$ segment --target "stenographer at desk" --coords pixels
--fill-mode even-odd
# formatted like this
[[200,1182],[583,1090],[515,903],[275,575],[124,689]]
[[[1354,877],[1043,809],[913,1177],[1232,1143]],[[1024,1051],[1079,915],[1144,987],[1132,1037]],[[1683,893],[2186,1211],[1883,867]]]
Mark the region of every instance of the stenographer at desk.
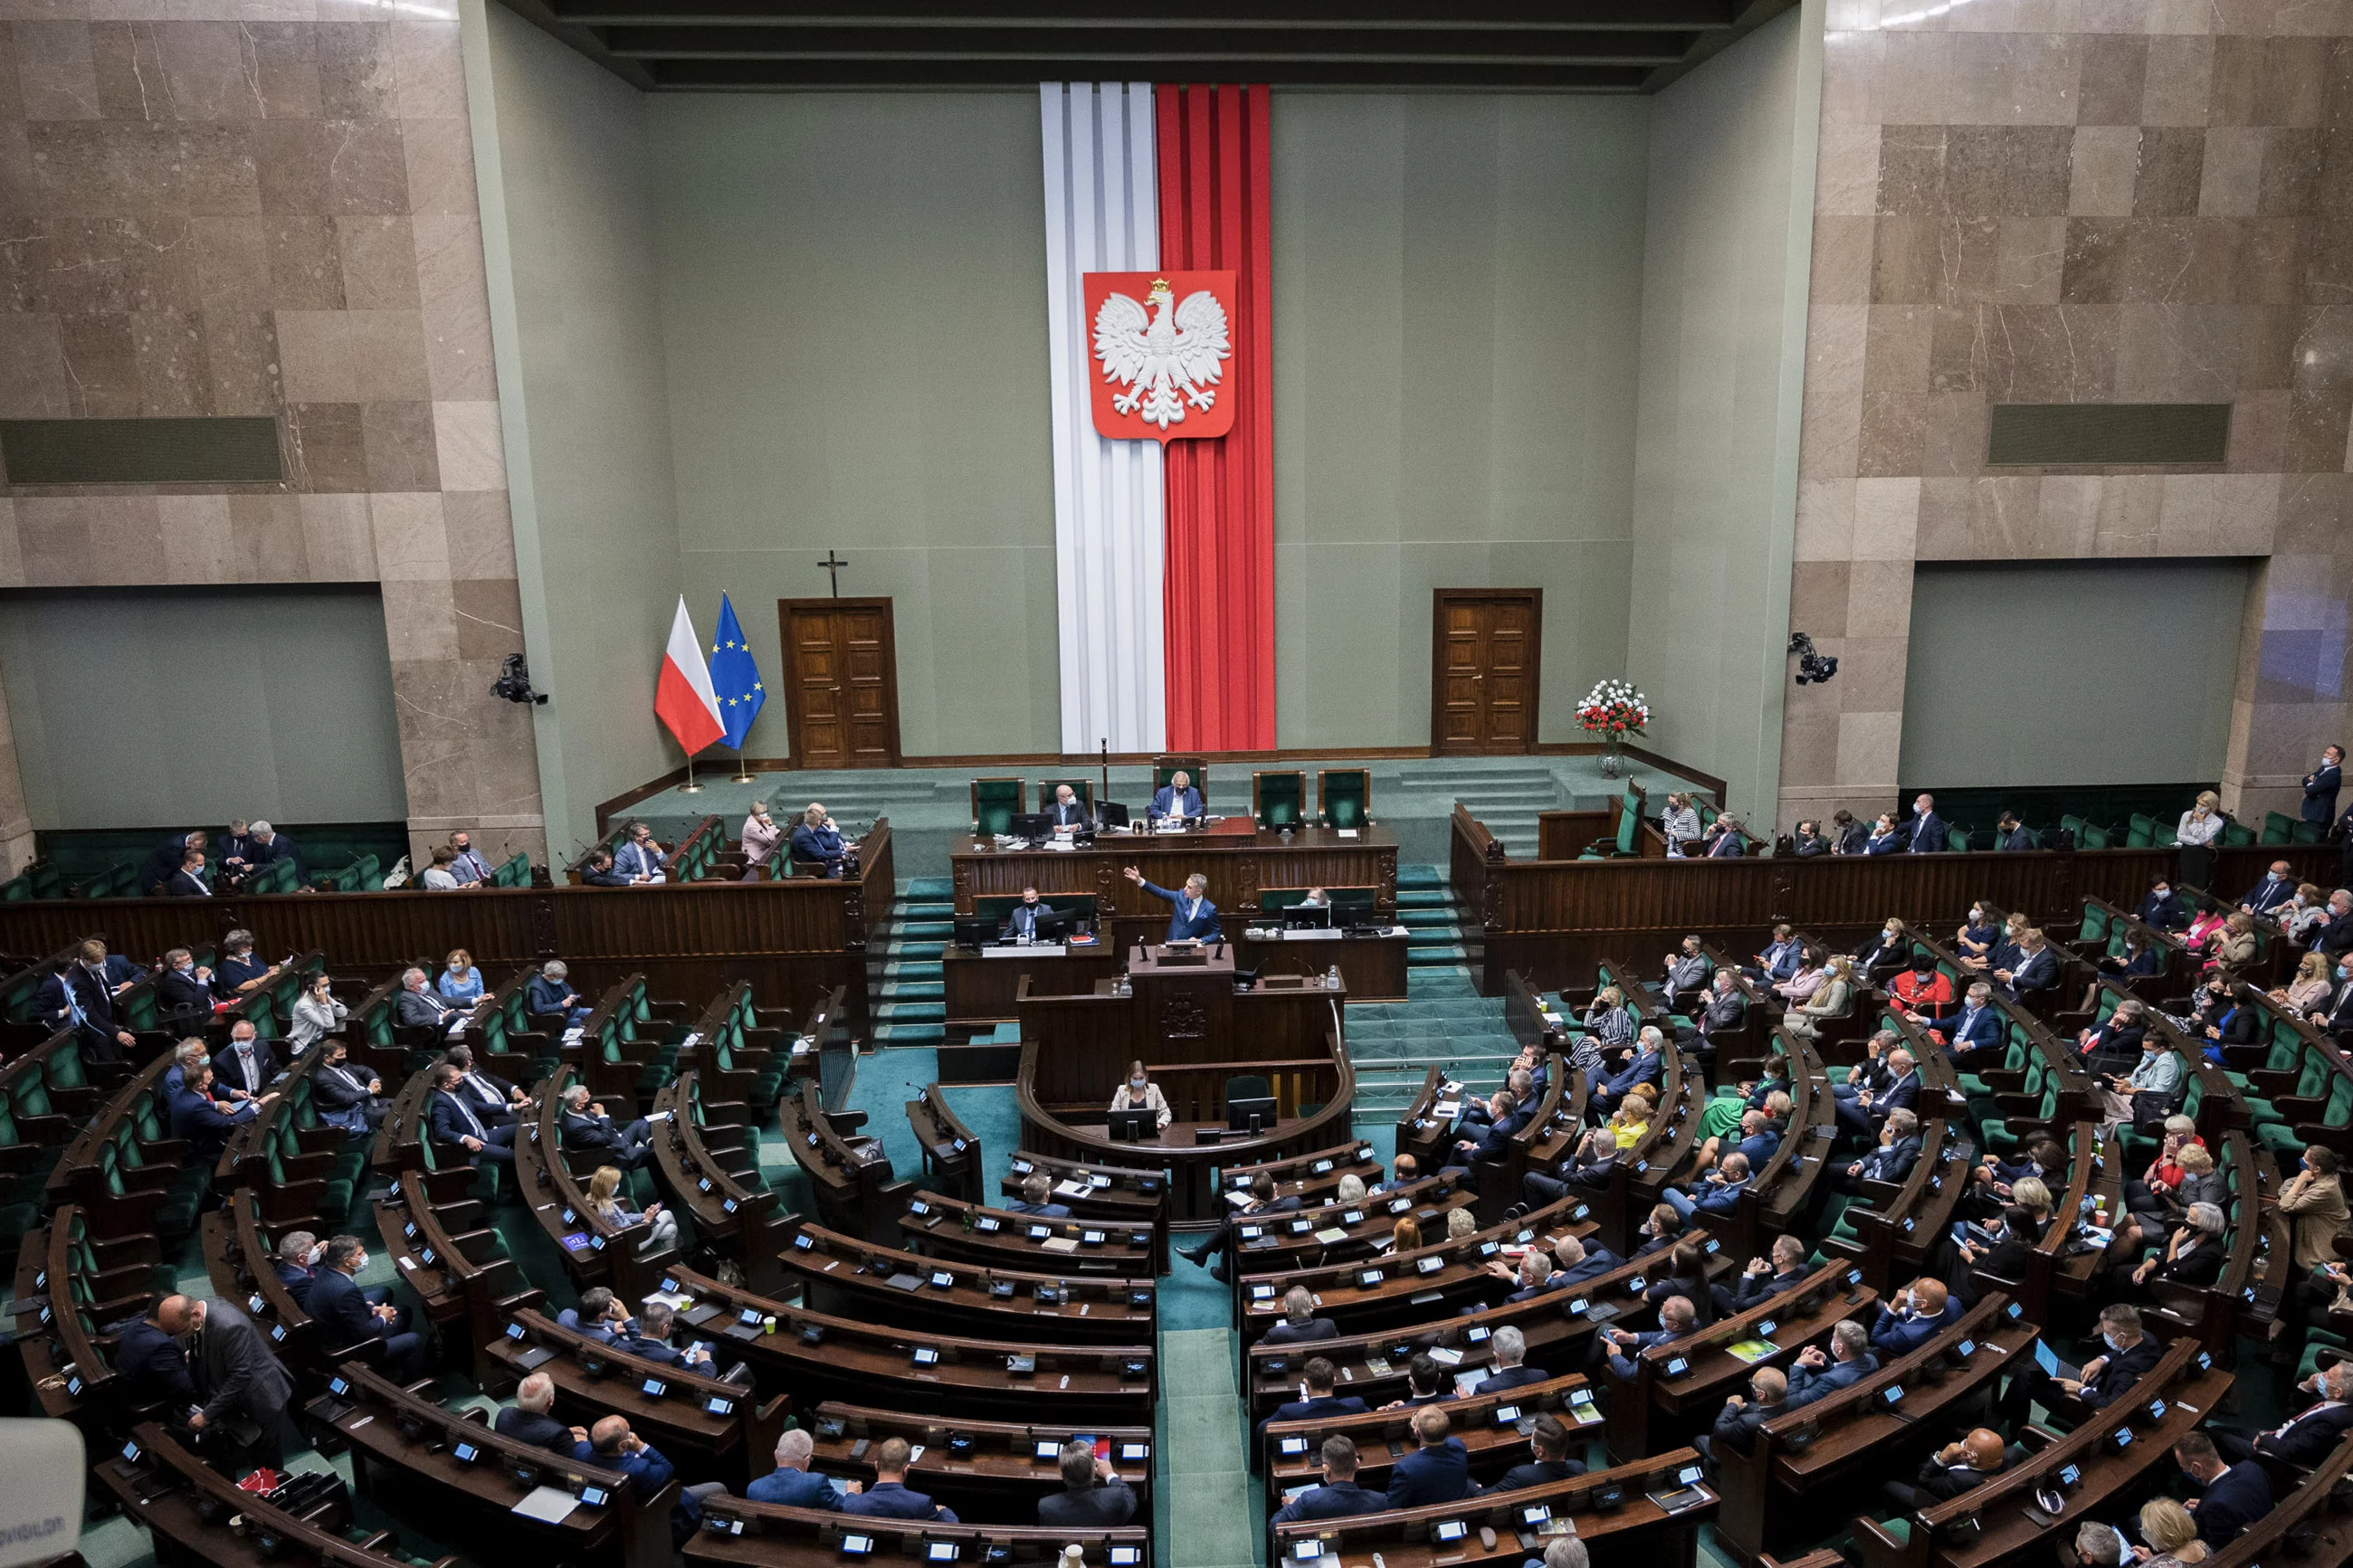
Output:
[[1181,893],[1166,889],[1145,879],[1136,867],[1124,868],[1124,877],[1146,893],[1170,903],[1173,907],[1166,940],[1170,942],[1196,942],[1218,940],[1223,935],[1218,909],[1207,898],[1208,879],[1198,871],[1189,876]]
[[1031,886],[1023,888],[1020,902],[1016,904],[1008,913],[1000,932],[1002,938],[1017,941],[1051,942],[1062,933],[1067,920],[1062,912],[1041,901],[1038,889]]
[[1114,1094],[1109,1109],[1114,1112],[1134,1110],[1148,1110],[1155,1113],[1157,1129],[1164,1131],[1172,1123],[1173,1115],[1158,1085],[1150,1083],[1143,1061],[1137,1060],[1132,1063],[1128,1077]]

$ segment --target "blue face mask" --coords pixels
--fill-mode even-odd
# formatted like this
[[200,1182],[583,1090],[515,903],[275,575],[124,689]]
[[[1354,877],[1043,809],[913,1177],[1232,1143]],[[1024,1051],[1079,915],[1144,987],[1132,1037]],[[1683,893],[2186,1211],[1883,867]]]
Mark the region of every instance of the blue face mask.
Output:
[[2122,1353],[2125,1347],[2118,1342],[2113,1334],[2104,1332],[2102,1337],[2106,1348],[2113,1353]]

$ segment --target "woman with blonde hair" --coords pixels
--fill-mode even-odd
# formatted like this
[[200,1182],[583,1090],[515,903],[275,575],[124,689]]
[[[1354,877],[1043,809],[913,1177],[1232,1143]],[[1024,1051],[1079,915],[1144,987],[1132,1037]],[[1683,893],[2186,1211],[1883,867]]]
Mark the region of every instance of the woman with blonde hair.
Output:
[[1633,1147],[1647,1132],[1654,1107],[1645,1086],[1639,1085],[1628,1091],[1616,1112],[1611,1116],[1607,1126],[1620,1152]]
[[1599,991],[1584,1019],[1585,1027],[1593,1034],[1604,1048],[1612,1048],[1629,1044],[1634,1037],[1636,1018],[1632,1010],[1625,1005],[1622,993],[1616,985],[1608,985]]
[[751,805],[739,836],[746,865],[743,880],[753,881],[760,879],[784,837],[784,830],[774,820],[765,803],[755,801]]
[[2299,962],[2295,977],[2284,989],[2275,989],[2269,993],[2270,998],[2288,1010],[2300,1016],[2325,1009],[2334,988],[2331,982],[2329,959],[2317,950],[2306,952]]
[[624,1228],[643,1225],[649,1227],[647,1236],[638,1243],[640,1254],[658,1252],[676,1245],[679,1239],[678,1220],[659,1203],[649,1205],[641,1212],[618,1194],[623,1173],[614,1166],[601,1166],[593,1173],[585,1194],[588,1208],[608,1223]]
[[451,950],[445,960],[445,969],[437,982],[437,988],[443,998],[460,1008],[470,1008],[482,997],[485,988],[480,971],[474,965],[467,950],[461,947]]
[[2205,790],[2198,795],[2192,807],[2183,813],[2177,826],[2177,841],[2184,847],[2201,847],[2210,845],[2221,837],[2226,822],[2218,794]]
[[1833,954],[1826,964],[1821,984],[1785,1022],[1789,1032],[1810,1039],[1818,1038],[1823,1026],[1829,1020],[1847,1017],[1852,1012],[1854,994],[1853,960],[1847,954]]
[[2197,1526],[2190,1513],[2179,1502],[2160,1497],[2143,1505],[2138,1515],[2139,1534],[2152,1554],[2140,1560],[2137,1568],[2184,1568],[2204,1561],[2210,1553],[2207,1545],[2198,1539]]

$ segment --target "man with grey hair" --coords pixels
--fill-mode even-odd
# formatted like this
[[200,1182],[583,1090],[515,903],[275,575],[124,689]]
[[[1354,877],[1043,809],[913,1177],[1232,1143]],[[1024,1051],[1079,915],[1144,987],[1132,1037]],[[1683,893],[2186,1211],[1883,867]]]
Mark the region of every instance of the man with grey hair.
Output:
[[281,1237],[273,1258],[275,1271],[290,1299],[307,1313],[310,1306],[309,1296],[322,1250],[314,1233],[297,1229]]
[[2119,1568],[2126,1559],[2126,1544],[2122,1536],[2111,1526],[2087,1521],[2080,1527],[2073,1543],[2075,1561],[2086,1568]]
[[1663,1075],[1664,1034],[1655,1026],[1643,1026],[1639,1032],[1632,1049],[1633,1053],[1627,1064],[1591,1090],[1588,1098],[1596,1118],[1605,1120],[1616,1111],[1627,1092],[1639,1085],[1657,1085]]
[[1498,1393],[1546,1380],[1548,1375],[1543,1369],[1523,1365],[1525,1346],[1524,1332],[1517,1326],[1505,1325],[1496,1329],[1491,1338],[1495,1365],[1476,1386],[1479,1393]]
[[559,1034],[584,1023],[594,1009],[568,983],[568,968],[562,961],[551,960],[542,965],[540,973],[527,984],[525,996],[526,1012],[535,1022],[543,1021],[543,1026],[554,1028]]
[[1171,904],[1172,910],[1166,940],[1170,942],[1216,941],[1222,935],[1219,912],[1208,897],[1208,879],[1198,871],[1188,876],[1181,892],[1164,889],[1145,879],[1139,869],[1132,866],[1124,868],[1124,875],[1144,892]]
[[808,1469],[814,1450],[814,1440],[807,1428],[795,1427],[781,1434],[775,1449],[775,1470],[751,1481],[745,1495],[750,1500],[839,1512],[844,1496],[861,1490],[860,1482],[837,1483],[831,1477]]
[[1525,1561],[1523,1568],[1590,1568],[1589,1549],[1583,1541],[1573,1533],[1554,1538],[1546,1546],[1541,1559],[1531,1558]]
[[2297,1384],[2297,1397],[2312,1401],[2276,1427],[2261,1431],[2242,1427],[2216,1426],[2208,1428],[2217,1451],[2234,1464],[2256,1457],[2302,1469],[2316,1464],[2337,1446],[2353,1427],[2353,1361],[2339,1361]]
[[1317,1342],[1339,1337],[1338,1324],[1333,1320],[1315,1316],[1315,1297],[1306,1287],[1294,1285],[1287,1291],[1283,1299],[1283,1321],[1268,1330],[1261,1343],[1271,1344]]
[[616,1125],[600,1103],[591,1102],[586,1087],[575,1082],[564,1090],[560,1125],[564,1148],[568,1151],[594,1151],[607,1154],[615,1164],[627,1172],[641,1168],[650,1157],[651,1124],[643,1117],[623,1125]]
[[1828,1354],[1818,1345],[1804,1349],[1788,1371],[1787,1403],[1793,1408],[1807,1405],[1855,1383],[1877,1371],[1879,1363],[1869,1351],[1867,1331],[1861,1321],[1846,1319],[1833,1328]]
[[254,845],[253,862],[256,871],[280,861],[293,861],[294,878],[298,888],[305,881],[305,873],[299,847],[292,839],[277,832],[269,821],[257,820],[250,825],[250,835]]
[[586,1429],[571,1427],[553,1416],[554,1385],[547,1373],[534,1372],[522,1379],[517,1388],[514,1406],[498,1410],[492,1419],[493,1431],[569,1458],[576,1442],[586,1439]]
[[455,1006],[427,985],[428,978],[423,968],[410,967],[401,975],[401,990],[395,1004],[395,1022],[397,1026],[428,1031],[436,1040],[447,1036],[453,1025],[466,1016],[465,1011]]
[[1040,1499],[1038,1510],[1039,1526],[1074,1530],[1113,1528],[1126,1523],[1134,1515],[1137,1500],[1130,1485],[1117,1474],[1110,1459],[1097,1457],[1092,1441],[1080,1436],[1062,1446],[1058,1462],[1065,1490]]

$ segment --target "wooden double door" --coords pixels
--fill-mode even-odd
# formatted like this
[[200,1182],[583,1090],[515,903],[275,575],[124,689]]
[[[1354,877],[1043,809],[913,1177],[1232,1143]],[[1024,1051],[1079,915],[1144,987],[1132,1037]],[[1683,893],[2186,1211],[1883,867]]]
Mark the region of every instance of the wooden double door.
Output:
[[779,608],[792,760],[801,769],[895,766],[901,755],[895,679],[895,642],[891,598],[780,599]]
[[1434,591],[1431,744],[1433,754],[1495,754],[1529,752],[1536,742],[1542,590],[1438,590]]

